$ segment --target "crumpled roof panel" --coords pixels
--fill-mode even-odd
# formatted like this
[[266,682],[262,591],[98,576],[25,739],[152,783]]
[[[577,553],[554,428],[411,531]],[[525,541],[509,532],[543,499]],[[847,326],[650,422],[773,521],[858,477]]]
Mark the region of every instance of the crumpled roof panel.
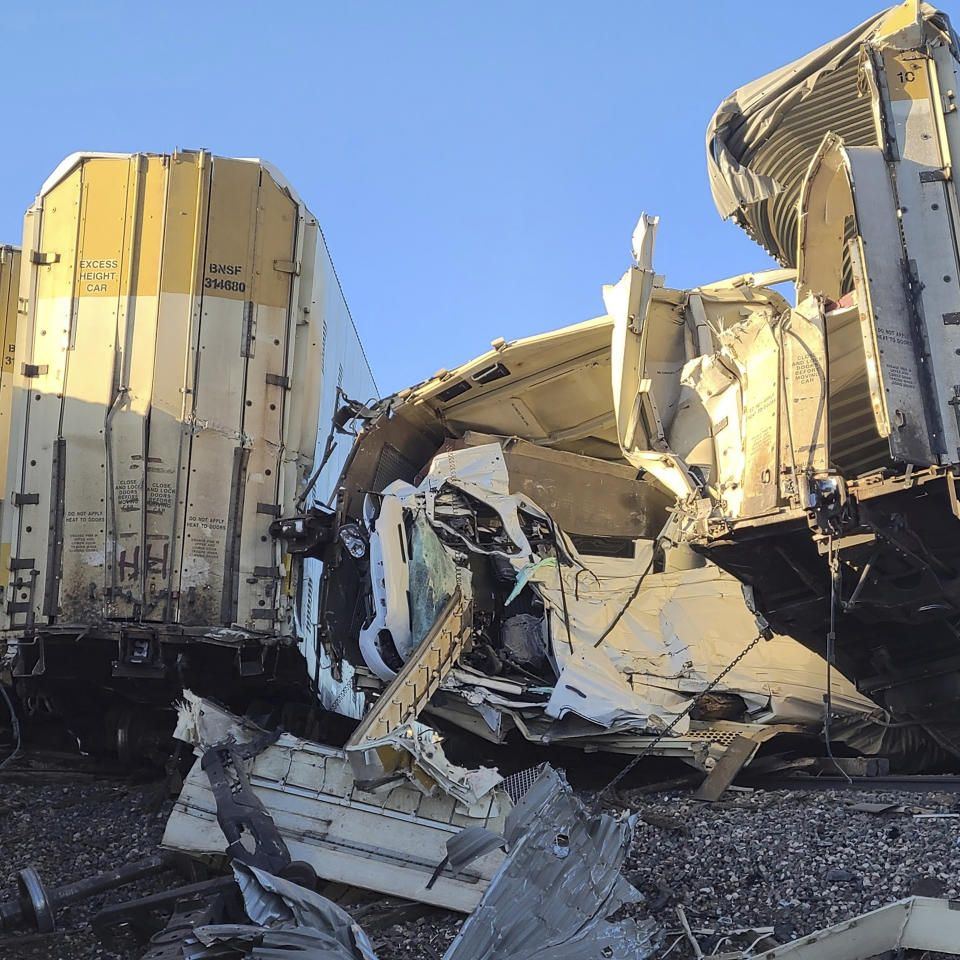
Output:
[[[707,127],[706,144],[708,173],[715,205],[723,218],[732,217],[783,266],[797,266],[797,204],[801,186],[812,157],[828,131],[840,135],[847,146],[875,145],[877,137],[874,116],[875,105],[866,86],[861,86],[860,61],[863,44],[871,38],[891,11],[885,11],[805,56],[733,92],[721,103]],[[952,37],[948,16],[926,4],[921,5],[924,20]]]

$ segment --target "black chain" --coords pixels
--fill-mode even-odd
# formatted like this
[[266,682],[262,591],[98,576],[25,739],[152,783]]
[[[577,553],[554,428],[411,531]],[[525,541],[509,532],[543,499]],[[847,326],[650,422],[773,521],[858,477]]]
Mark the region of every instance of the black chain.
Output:
[[724,669],[704,690],[697,694],[685,710],[679,714],[599,792],[596,798],[597,805],[603,797],[617,786],[676,726],[682,719],[690,714],[701,698],[712,691],[735,666],[765,637],[765,633],[761,632],[752,640],[738,656],[727,665]]

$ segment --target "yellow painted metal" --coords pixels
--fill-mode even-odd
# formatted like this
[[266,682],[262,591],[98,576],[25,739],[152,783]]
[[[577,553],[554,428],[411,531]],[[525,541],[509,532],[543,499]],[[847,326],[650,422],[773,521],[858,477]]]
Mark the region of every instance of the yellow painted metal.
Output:
[[891,37],[914,26],[918,26],[921,22],[920,0],[904,0],[904,2],[890,10],[877,29],[877,38]]
[[930,100],[930,87],[927,55],[921,50],[901,50],[891,47],[885,47],[882,52],[885,71],[885,77],[891,101]]
[[268,627],[279,614],[280,558],[278,543],[268,535],[273,516],[263,511],[262,504],[279,506],[283,417],[287,390],[283,378],[287,370],[292,274],[276,268],[294,260],[297,240],[298,214],[274,181],[261,177],[258,199],[256,245],[254,249],[252,311],[249,321],[245,376],[246,382],[242,429],[247,447],[246,466],[246,492],[237,521],[239,525],[234,576],[246,589],[237,592],[236,621],[244,623],[257,621],[261,627]]
[[105,599],[108,617],[138,617],[144,609],[145,570],[159,561],[161,553],[145,531],[145,472],[149,454],[148,416],[150,410],[157,331],[165,184],[164,164],[160,158],[134,157],[126,213],[126,231],[118,312],[119,358],[116,373],[116,393],[105,419],[108,527]]
[[[17,502],[4,514],[2,541],[21,565],[7,576],[7,628],[117,620],[178,623],[200,627],[237,626],[262,633],[293,633],[295,590],[283,587],[300,573],[268,530],[276,516],[291,513],[302,480],[311,470],[322,389],[316,369],[332,270],[313,218],[283,179],[264,163],[186,152],[169,155],[74,155],[50,179],[25,219],[26,256],[21,295],[24,312],[12,357],[15,312],[4,328],[5,367],[0,368],[0,432],[13,423],[4,500]],[[12,287],[4,271],[0,301]],[[288,400],[298,386],[297,404]]]
[[[245,343],[250,322],[256,216],[260,167],[240,162],[216,160],[214,166],[207,219],[206,252],[202,283],[198,346],[191,389],[191,422],[190,467],[187,479],[179,609],[181,623],[232,622],[232,552],[235,548],[231,521],[236,510],[238,490],[246,475],[242,458],[247,453],[242,434],[245,385]],[[207,472],[216,463],[217,475]]]
[[[33,566],[9,573],[8,608],[12,628],[47,622],[58,613],[59,584],[54,579],[59,568],[63,521],[59,480],[64,451],[59,439],[64,383],[74,317],[74,296],[79,260],[79,233],[82,172],[79,166],[51,189],[26,215],[23,246],[34,265],[22,271],[21,288],[27,310],[22,337],[18,334],[18,368],[15,375],[7,501],[11,506],[11,558]],[[102,510],[102,479],[90,496],[90,511]],[[58,533],[50,537],[51,525]]]
[[[5,245],[0,247],[0,347],[2,354],[0,361],[0,478],[5,478],[7,472],[16,356],[16,347],[21,259],[20,248]],[[5,529],[0,536],[0,571],[9,569],[10,541]]]
[[[63,477],[63,511],[60,568],[48,571],[50,613],[74,622],[105,615],[106,564],[112,552],[131,564],[137,539],[122,539],[107,508],[108,498],[119,509],[133,506],[136,495],[132,488],[138,481],[118,471],[106,439],[114,412],[123,399],[117,388],[121,372],[123,342],[119,339],[121,279],[131,269],[131,259],[127,254],[127,227],[131,204],[139,186],[137,165],[130,160],[96,159],[82,165],[77,258],[59,431],[63,447],[58,476]],[[59,578],[59,601],[54,607],[53,584]],[[37,319],[42,324],[42,313],[38,308]]]

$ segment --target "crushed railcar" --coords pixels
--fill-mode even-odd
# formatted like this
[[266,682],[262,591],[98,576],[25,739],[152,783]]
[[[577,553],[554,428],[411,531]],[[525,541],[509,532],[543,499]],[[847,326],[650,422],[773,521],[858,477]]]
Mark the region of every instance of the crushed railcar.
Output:
[[[826,664],[791,637],[769,631],[738,580],[682,544],[665,550],[659,538],[672,500],[654,481],[626,461],[619,445],[612,390],[614,321],[606,316],[522,340],[494,342],[491,352],[401,392],[369,410],[339,482],[334,524],[326,546],[318,641],[325,659],[339,668],[321,674],[317,692],[328,709],[345,713],[354,706],[344,693],[362,694],[363,722],[347,747],[377,742],[397,726],[411,684],[424,720],[466,730],[492,743],[527,741],[628,754],[650,751],[709,771],[735,739],[747,739],[751,753],[776,734],[817,734],[822,718]],[[705,292],[706,311],[716,322],[739,317],[748,306],[775,316],[786,304],[773,290]],[[833,685],[833,709],[845,716],[863,717],[877,707],[839,675]],[[656,309],[674,318],[682,292],[656,288]],[[750,656],[716,687],[713,680],[753,641]]]
[[[667,541],[689,544],[754,589],[758,605],[773,626],[826,655],[901,722],[917,724],[954,755],[960,755],[958,628],[960,621],[960,561],[957,478],[960,471],[960,212],[952,157],[960,151],[960,122],[956,106],[958,43],[947,16],[925,4],[907,2],[873,18],[834,42],[730,95],[707,129],[708,164],[715,202],[784,266],[774,280],[795,279],[796,304],[772,314],[754,307],[718,323],[703,312],[703,288],[684,292],[674,317],[664,317],[652,295],[654,218],[643,219],[634,244],[635,263],[605,297],[617,328],[613,349],[622,359],[615,376],[619,441],[627,460],[646,471],[677,499]],[[719,286],[747,290],[754,281],[745,276]]]
[[346,453],[331,422],[345,393],[369,401],[377,390],[316,219],[280,173],[268,163],[186,151],[166,155],[81,153],[68,157],[48,179],[26,215],[15,364],[2,367],[0,397],[10,445],[2,512],[2,638],[10,671],[27,709],[60,712],[76,730],[91,729],[135,704],[166,704],[187,684],[235,706],[270,687],[292,691],[305,685],[301,622],[312,618],[317,570],[284,546],[292,531],[283,521],[322,505]]

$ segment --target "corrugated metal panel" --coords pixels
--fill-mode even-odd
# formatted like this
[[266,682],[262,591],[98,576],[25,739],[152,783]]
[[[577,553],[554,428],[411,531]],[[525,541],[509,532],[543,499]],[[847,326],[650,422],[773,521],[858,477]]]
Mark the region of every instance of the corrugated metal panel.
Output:
[[744,151],[741,161],[755,172],[773,177],[784,188],[771,198],[739,211],[736,216],[741,226],[777,260],[786,265],[796,265],[797,221],[797,204],[803,179],[812,157],[827,132],[839,132],[849,146],[872,145],[876,140],[871,98],[857,96],[858,62],[852,61],[818,79],[811,93],[792,108],[769,135],[741,146]]
[[848,476],[857,476],[890,464],[889,442],[878,434],[868,382],[868,365],[865,357],[858,310],[854,307],[828,314],[826,331],[829,356],[829,427],[831,460]]
[[[281,589],[284,558],[268,527],[277,516],[292,513],[300,485],[312,469],[319,427],[325,438],[342,369],[347,371],[345,387],[368,397],[376,390],[315,221],[281,176],[260,161],[226,159],[190,152],[171,155],[76,155],[60,166],[27,216],[25,234],[31,262],[25,276],[26,314],[17,348],[26,366],[17,371],[12,468],[6,494],[18,496],[7,528],[14,556],[32,559],[36,575],[20,571],[10,625],[93,623],[112,620],[207,626],[234,625],[265,633],[294,631],[292,586]],[[322,325],[335,332],[337,373],[332,375],[320,350]],[[326,499],[330,477],[319,482],[317,494]]]
[[[79,260],[78,233],[80,218],[81,170],[78,166],[66,175],[43,200],[26,214],[23,245],[31,262],[22,272],[21,289],[26,299],[27,313],[17,345],[20,358],[15,374],[7,496],[12,524],[11,558],[25,563],[32,559],[32,572],[11,572],[7,609],[12,627],[29,626],[38,620],[44,621],[51,606],[56,615],[63,527],[60,506],[60,472],[63,459],[60,438],[63,388],[73,319],[74,291]],[[91,491],[91,510],[102,511],[101,494]],[[91,543],[91,555],[104,548],[102,534]],[[52,603],[44,602],[49,593]]]
[[619,873],[630,845],[631,821],[588,810],[574,795],[561,775],[548,766],[506,819],[504,834],[510,851],[473,913],[468,917],[444,956],[444,960],[591,960],[602,957],[618,960],[640,960],[653,956],[661,936],[656,921],[630,918],[606,920],[624,905],[643,898]]
[[824,136],[831,131],[842,136],[848,145],[868,145],[877,142],[871,97],[859,95],[861,42],[869,36],[880,17],[876,17],[801,59],[739,89],[725,99],[709,123],[707,137],[708,167],[714,199],[723,217],[732,214],[740,226],[782,264],[795,266],[797,249],[797,200],[807,167]]

